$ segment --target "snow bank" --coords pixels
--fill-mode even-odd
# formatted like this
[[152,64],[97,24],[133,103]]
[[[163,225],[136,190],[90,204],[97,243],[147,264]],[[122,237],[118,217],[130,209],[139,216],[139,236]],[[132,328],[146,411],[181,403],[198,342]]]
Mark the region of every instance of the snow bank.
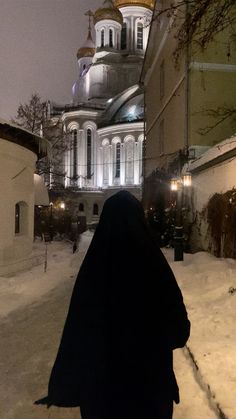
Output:
[[57,286],[60,282],[64,281],[68,278],[75,277],[83,260],[92,237],[92,233],[86,231],[81,237],[77,253],[72,254],[72,244],[69,242],[54,241],[47,244],[47,265],[45,273],[45,260],[46,246],[44,242],[38,241],[34,242],[33,254],[37,259],[39,264],[27,271],[23,271],[8,277],[0,276],[0,317],[5,317],[12,311],[17,309],[22,306],[30,304]]
[[215,401],[215,405],[230,419],[236,419],[236,408],[235,404],[236,396],[236,330],[235,326],[236,316],[236,261],[231,259],[218,259],[211,255],[205,252],[200,252],[193,255],[186,254],[184,262],[173,262],[172,250],[165,250],[164,252],[176,276],[182,291],[192,325],[190,338],[187,345],[193,356],[200,371],[199,377],[202,377],[202,385],[208,388],[209,392]]

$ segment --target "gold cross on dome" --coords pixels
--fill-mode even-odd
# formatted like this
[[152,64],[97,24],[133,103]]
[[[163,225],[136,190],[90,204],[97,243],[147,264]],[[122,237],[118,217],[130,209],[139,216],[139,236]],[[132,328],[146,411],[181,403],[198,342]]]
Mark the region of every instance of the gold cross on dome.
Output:
[[90,10],[89,10],[85,13],[86,14],[84,15],[89,17],[89,25],[88,28],[90,32],[91,29],[91,19],[93,15],[93,12]]

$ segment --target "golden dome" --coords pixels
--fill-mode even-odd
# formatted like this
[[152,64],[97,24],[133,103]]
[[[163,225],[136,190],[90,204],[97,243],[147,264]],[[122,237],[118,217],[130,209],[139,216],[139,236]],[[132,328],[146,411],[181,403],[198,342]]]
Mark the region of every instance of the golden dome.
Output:
[[145,7],[150,9],[153,10],[155,5],[155,0],[114,0],[114,4],[115,6],[121,8],[119,7],[131,6],[133,6],[132,5]]
[[77,53],[77,58],[79,59],[83,57],[93,57],[96,51],[95,45],[92,39],[91,32],[90,30],[89,30],[87,39],[84,45],[80,48],[79,49]]
[[122,26],[123,18],[122,13],[114,6],[112,0],[105,0],[103,4],[104,4],[104,7],[100,8],[94,12],[94,24],[102,20],[108,19],[109,20],[113,20],[121,24]]

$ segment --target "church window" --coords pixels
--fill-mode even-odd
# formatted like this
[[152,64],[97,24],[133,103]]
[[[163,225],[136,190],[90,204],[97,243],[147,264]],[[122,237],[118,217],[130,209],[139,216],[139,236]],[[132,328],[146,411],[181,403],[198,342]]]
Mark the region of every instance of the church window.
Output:
[[77,176],[77,171],[78,155],[77,156],[78,150],[78,142],[77,131],[75,128],[72,132],[72,138],[73,156],[73,178],[76,178]]
[[113,45],[113,30],[111,29],[109,29],[109,47],[111,47],[112,49]]
[[128,23],[124,22],[122,27],[121,36],[121,49],[126,49],[127,47],[127,24]]
[[133,183],[134,169],[134,139],[131,139],[131,138],[127,141],[126,142],[126,182],[129,183]]
[[143,27],[142,23],[138,23],[137,28],[137,49],[143,49]]
[[116,145],[116,160],[115,173],[115,177],[118,178],[120,177],[120,165],[121,149],[121,145],[119,141]]
[[98,215],[98,204],[95,203],[93,206],[93,215]]
[[87,178],[90,179],[91,179],[92,173],[91,174],[92,158],[92,133],[91,129],[88,129],[87,132]]
[[105,43],[105,32],[103,28],[101,31],[101,47],[104,47]]

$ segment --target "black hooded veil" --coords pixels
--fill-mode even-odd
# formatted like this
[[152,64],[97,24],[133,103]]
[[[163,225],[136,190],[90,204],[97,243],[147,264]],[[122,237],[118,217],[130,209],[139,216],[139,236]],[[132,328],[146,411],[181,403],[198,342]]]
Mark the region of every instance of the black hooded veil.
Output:
[[178,389],[173,370],[172,353],[173,349],[184,346],[189,336],[190,326],[180,289],[170,268],[162,253],[153,240],[147,228],[142,207],[139,201],[127,191],[120,191],[105,202],[98,226],[76,280],[60,345],[50,378],[48,392],[48,405],[69,407],[80,406],[83,419],[162,419],[160,413],[163,406],[172,406],[173,400],[179,402]]

